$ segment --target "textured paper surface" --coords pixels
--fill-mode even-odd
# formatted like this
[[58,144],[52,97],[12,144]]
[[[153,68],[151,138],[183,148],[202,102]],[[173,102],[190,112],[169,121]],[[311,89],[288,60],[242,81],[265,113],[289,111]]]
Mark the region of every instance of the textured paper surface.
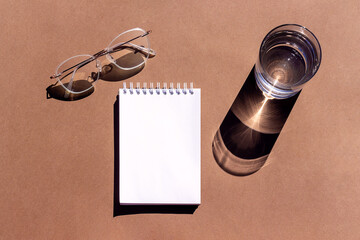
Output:
[[120,135],[119,148],[120,156],[119,183],[120,189],[119,194],[120,204],[200,204],[201,193],[200,188],[201,182],[200,175],[201,171],[200,167],[201,163],[200,152],[201,145],[200,141],[201,133],[200,89],[194,89],[193,94],[176,93],[170,94],[169,90],[161,90],[159,95],[155,90],[152,95],[149,90],[141,90],[137,93],[130,94],[129,90],[119,89],[119,113]]
[[[232,0],[133,1],[88,1],[66,0],[60,1],[1,1],[0,61],[1,65],[0,126],[0,239],[127,239],[176,239],[317,240],[360,239],[360,125],[359,96],[360,48],[360,12],[358,0],[339,1],[317,0],[236,1]],[[46,99],[46,88],[55,81],[48,79],[63,60],[78,54],[93,54],[104,48],[121,32],[134,27],[141,27],[152,32],[149,37],[153,49],[157,52],[157,57],[148,60],[142,72],[124,82],[195,82],[194,86],[202,89],[201,179],[202,183],[201,206],[192,214],[142,214],[113,217],[114,191],[114,120],[113,105],[122,82],[99,81],[92,95],[75,103]],[[267,32],[279,24],[296,23],[308,27],[319,39],[323,53],[321,66],[314,78],[307,83],[297,101],[268,159],[269,165],[249,177],[234,177],[223,171],[214,160],[211,145],[216,132],[256,61],[260,44]]]

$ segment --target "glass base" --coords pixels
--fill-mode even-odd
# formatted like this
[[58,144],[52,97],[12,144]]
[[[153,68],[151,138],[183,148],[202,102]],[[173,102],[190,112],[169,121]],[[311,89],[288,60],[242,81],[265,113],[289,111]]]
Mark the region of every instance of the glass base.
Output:
[[254,72],[257,85],[263,93],[264,96],[269,99],[274,99],[272,98],[279,99],[284,99],[289,98],[297,94],[300,91],[287,90],[281,89],[274,86],[267,82],[261,74],[255,70]]

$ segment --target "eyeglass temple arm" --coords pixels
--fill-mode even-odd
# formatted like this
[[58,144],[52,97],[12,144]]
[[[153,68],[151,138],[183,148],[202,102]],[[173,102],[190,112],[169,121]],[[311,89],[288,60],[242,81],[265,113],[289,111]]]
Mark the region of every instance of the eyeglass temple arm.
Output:
[[[92,60],[87,62],[86,61],[86,60],[82,62],[78,64],[77,64],[70,68],[70,69],[76,67],[78,68],[75,70],[77,70],[83,67],[91,62],[92,62]],[[58,77],[59,77],[65,72],[69,70],[68,68],[67,70],[65,70],[61,73],[59,75],[55,76],[54,75],[50,77],[52,79]],[[61,80],[73,73],[73,71],[66,73],[66,75],[62,76],[63,77],[59,80]],[[90,59],[89,57],[88,61]]]
[[[149,58],[155,57],[156,53],[153,49],[147,48],[131,43],[133,41],[141,37],[142,37],[146,36],[152,32],[151,30],[150,30],[145,33],[127,41],[116,45],[112,47],[111,51],[109,51],[109,53],[114,52],[121,50],[125,48],[129,48],[139,52],[145,55],[149,54]],[[132,46],[124,46],[125,44],[129,44],[128,43]]]
[[[51,76],[50,75],[50,79],[55,79],[53,78],[59,77],[66,72],[74,68],[79,66],[79,68],[83,67],[97,58],[106,54],[120,51],[127,48],[132,49],[139,52],[144,55],[149,54],[149,58],[155,57],[156,54],[154,50],[145,48],[134,44],[131,44],[135,46],[119,46],[114,49],[111,51],[105,51],[103,50],[93,55],[95,57],[89,58],[75,65],[70,67],[67,69],[56,75],[55,74]],[[63,78],[71,74],[71,71],[64,76],[63,77]]]
[[[143,34],[129,40],[123,43],[118,44],[117,46],[113,47],[111,51],[103,50],[100,51],[94,54],[92,57],[85,60],[68,68],[61,72],[61,73],[50,76],[50,80],[60,76],[64,73],[80,65],[79,69],[80,68],[91,62],[97,58],[106,54],[119,51],[125,48],[129,48],[138,51],[143,54],[149,54],[149,58],[153,58],[156,54],[154,50],[145,48],[131,43],[131,41],[133,41],[141,37],[143,37],[151,33],[151,29]],[[128,43],[129,43],[133,46],[123,46]],[[63,78],[71,74],[72,73],[67,73]]]
[[129,43],[132,46],[118,46],[114,48],[110,51],[107,53],[111,53],[123,50],[124,49],[131,49],[137,52],[139,52],[144,55],[149,55],[149,58],[152,58],[156,56],[156,52],[152,49],[144,48],[146,47],[139,46],[135,44]]
[[[86,65],[96,59],[97,58],[92,57],[90,58],[89,58],[83,61],[68,68],[62,71],[61,73],[52,75],[51,77],[50,75],[50,79],[53,79],[59,77],[66,72],[74,68],[79,66],[79,68],[80,68]],[[69,75],[70,74],[71,74],[71,72],[66,74],[63,78]],[[99,54],[101,52],[100,50]]]

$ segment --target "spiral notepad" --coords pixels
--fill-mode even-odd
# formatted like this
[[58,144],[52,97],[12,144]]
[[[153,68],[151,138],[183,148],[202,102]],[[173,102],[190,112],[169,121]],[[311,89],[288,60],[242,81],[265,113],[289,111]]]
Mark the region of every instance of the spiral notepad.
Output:
[[200,204],[201,188],[200,170],[201,128],[200,117],[201,93],[200,89],[194,89],[191,83],[189,89],[186,84],[177,84],[175,88],[171,82],[169,88],[165,82],[162,86],[158,82],[154,88],[152,82],[148,87],[145,82],[141,88],[139,82],[134,89],[132,82],[128,88],[124,82],[124,87],[119,90],[119,175],[119,200],[121,205],[166,204]]

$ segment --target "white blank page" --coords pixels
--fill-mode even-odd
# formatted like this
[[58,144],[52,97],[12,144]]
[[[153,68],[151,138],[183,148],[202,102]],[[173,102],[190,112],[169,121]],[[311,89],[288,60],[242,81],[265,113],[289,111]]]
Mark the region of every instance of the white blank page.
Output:
[[119,93],[119,122],[120,126],[119,155],[119,194],[120,204],[200,204],[201,190],[200,166],[201,162],[200,150],[201,146],[201,113],[200,109],[201,103],[200,89],[195,89],[193,94],[176,93],[170,94],[168,89],[164,95],[162,88],[160,95],[154,90],[153,94],[147,89],[144,95],[142,88],[139,94],[134,90],[132,95],[127,88],[126,93],[120,88]]

